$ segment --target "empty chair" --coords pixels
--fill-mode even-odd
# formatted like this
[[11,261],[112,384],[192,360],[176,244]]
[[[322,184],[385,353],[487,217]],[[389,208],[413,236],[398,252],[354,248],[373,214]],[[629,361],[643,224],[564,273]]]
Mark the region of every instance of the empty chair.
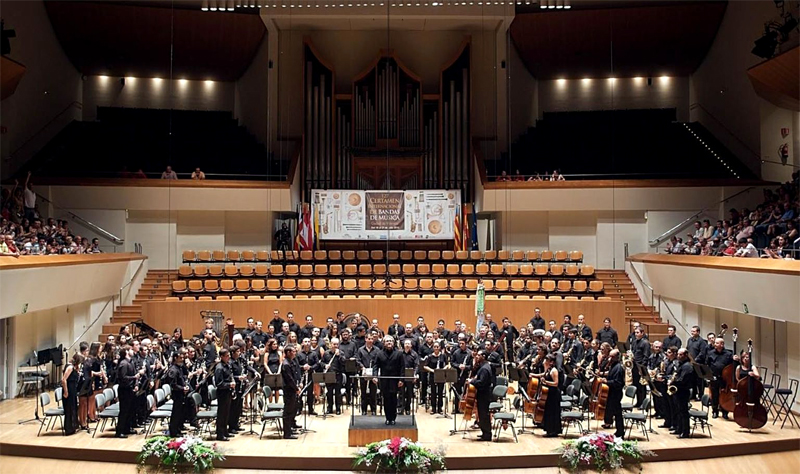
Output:
[[445,261],[450,261],[454,260],[455,256],[455,252],[453,251],[442,251],[441,255],[441,259]]
[[317,261],[323,261],[328,259],[327,252],[328,251],[322,250],[317,250],[313,252],[313,259]]
[[270,267],[269,273],[271,277],[276,277],[283,276],[284,274],[284,268],[282,264],[278,264],[272,263]]
[[281,286],[283,291],[295,291],[297,287],[297,285],[296,280],[292,279],[284,279]]
[[190,280],[188,283],[188,288],[189,292],[198,293],[202,293],[203,291],[203,281],[201,280]]
[[507,264],[505,267],[505,272],[507,276],[512,277],[517,276],[517,275],[519,271],[519,264]]
[[388,269],[388,274],[391,276],[397,276],[402,275],[402,271],[401,266],[400,264],[389,264]]
[[365,250],[360,250],[356,252],[356,259],[360,261],[367,261],[371,258],[370,257],[369,251]]
[[178,274],[180,278],[191,278],[193,275],[193,271],[191,266],[189,265],[180,265]]
[[448,283],[450,291],[463,291],[464,287],[464,285],[463,280],[459,279],[450,279]]
[[219,287],[222,292],[232,292],[236,290],[235,284],[233,280],[226,279],[219,281]]
[[226,264],[224,268],[224,273],[226,277],[233,278],[239,276],[239,269],[235,266],[237,265],[230,264]]
[[539,252],[534,250],[530,250],[526,252],[525,259],[529,262],[534,262],[539,261]]
[[209,273],[208,266],[204,264],[199,264],[194,267],[194,276],[197,278],[203,278],[208,277]]
[[543,280],[541,284],[541,291],[547,293],[551,293],[555,291],[556,289],[556,282],[553,280]]
[[554,264],[550,266],[550,275],[554,277],[561,277],[564,273],[564,265],[560,264]]
[[509,290],[509,281],[504,279],[500,279],[502,280],[496,280],[494,284],[494,290],[497,291],[505,292]]
[[437,278],[434,282],[434,290],[437,292],[446,292],[448,289],[448,281],[447,279]]
[[200,296],[196,299],[199,301],[213,301],[213,297],[211,296]]
[[426,264],[418,264],[416,269],[417,275],[426,276],[426,275],[430,275],[430,264],[424,263]]
[[497,251],[495,250],[487,250],[484,254],[483,258],[487,261],[492,261],[497,259]]
[[311,280],[309,279],[298,279],[297,282],[297,290],[300,291],[309,291],[312,289]]
[[339,279],[329,279],[327,283],[328,289],[330,291],[336,292],[342,290],[342,281]]
[[417,279],[405,279],[404,282],[403,286],[404,290],[409,291],[416,291],[418,288],[418,283]]
[[301,261],[310,261],[314,259],[313,251],[307,250],[302,250],[304,251],[300,251],[299,257]]
[[594,293],[599,293],[603,292],[603,287],[604,289],[603,282],[600,280],[594,280],[589,283],[589,292]]
[[166,296],[165,301],[172,302],[176,301],[180,301],[180,298],[176,296],[170,296],[172,297],[167,297]]
[[270,279],[271,280],[267,280],[267,290],[272,291],[280,291],[281,289],[281,282],[280,280]]
[[502,264],[492,264],[490,267],[490,274],[493,276],[502,276],[504,273],[504,268]]
[[574,250],[574,251],[569,252],[569,258],[568,256],[569,261],[574,262],[582,262],[583,258],[583,252],[578,250]]
[[574,264],[570,264],[566,266],[565,271],[565,275],[568,277],[573,278],[577,277],[579,273],[579,269],[577,265]]
[[220,287],[219,286],[219,281],[217,280],[204,280],[203,285],[204,283],[204,291],[207,293],[212,293],[219,292]]
[[510,260],[515,261],[522,261],[524,258],[525,253],[521,250],[515,250],[511,252]]
[[372,289],[372,280],[368,278],[362,278],[358,280],[358,290],[361,291],[371,291]]
[[464,281],[464,288],[468,291],[473,292],[478,289],[477,288],[477,283],[479,282],[475,279],[468,279]]
[[327,288],[327,283],[326,279],[318,278],[316,278],[312,280],[312,285],[313,291],[319,291],[317,292],[325,291]]
[[226,261],[226,254],[224,251],[220,250],[214,250],[212,253],[212,257],[213,261],[219,262],[223,262]]
[[243,264],[239,269],[239,276],[243,277],[248,278],[252,277],[254,274],[254,269],[253,265],[249,264]]
[[544,262],[548,262],[553,260],[554,255],[552,251],[548,250],[545,250],[541,252],[540,257],[540,261]]
[[392,278],[389,282],[389,289],[392,291],[399,291],[403,289],[403,280],[399,278]]
[[536,264],[534,267],[534,274],[537,276],[546,276],[548,273],[549,268],[547,264]]
[[533,265],[529,264],[522,264],[519,269],[519,275],[522,276],[528,277],[533,275],[534,268]]
[[291,265],[286,265],[285,270],[284,272],[286,276],[298,276],[299,274],[299,266],[294,264],[289,264]]
[[327,259],[330,261],[337,261],[341,260],[342,256],[341,255],[341,251],[337,250],[331,250],[327,252]]
[[416,273],[416,266],[413,264],[403,264],[402,267],[402,275],[415,275]]
[[469,252],[469,259],[475,261],[480,261],[482,258],[482,252],[478,250],[473,250]]
[[192,262],[196,261],[197,257],[197,256],[194,250],[184,250],[182,253],[182,257],[184,262]]
[[435,276],[441,276],[445,274],[445,265],[443,264],[438,263],[436,264],[431,265],[431,274]]
[[368,276],[372,275],[372,265],[367,263],[368,264],[359,264],[358,267],[358,274],[362,276]]
[[386,281],[384,278],[380,278],[373,281],[372,282],[372,290],[379,291],[385,291],[386,289]]
[[423,261],[427,259],[427,252],[423,250],[417,250],[413,252],[413,257],[415,261]]
[[577,280],[573,282],[572,292],[583,293],[587,291],[588,286],[586,281],[584,280]]
[[314,275],[314,267],[310,264],[304,264],[299,266],[299,274],[302,276],[310,276]]
[[446,267],[445,271],[448,276],[456,276],[460,274],[460,266],[457,264],[447,264]]
[[329,266],[329,275],[334,276],[341,276],[344,274],[343,270],[343,266],[340,264],[334,264]]
[[386,264],[374,264],[372,267],[372,274],[378,276],[382,276],[386,275],[387,271],[387,267]]
[[351,250],[347,250],[342,252],[342,260],[347,261],[354,261],[356,257],[355,252]]
[[349,276],[354,276],[358,275],[358,266],[354,264],[348,264],[344,265],[344,275]]
[[259,261],[269,261],[270,259],[270,252],[268,251],[257,251],[256,254],[256,260]]
[[500,250],[498,251],[497,252],[497,259],[502,261],[506,261],[509,260],[510,256],[510,252],[507,250]]
[[241,261],[250,262],[254,262],[256,259],[256,254],[254,251],[250,250],[245,250],[241,252],[240,259]]
[[348,291],[352,292],[356,291],[358,287],[356,279],[344,279],[343,282],[343,287],[344,291]]
[[488,275],[489,271],[489,265],[484,263],[480,263],[475,266],[475,274],[480,276],[484,276]]
[[525,281],[516,279],[515,280],[511,280],[510,285],[510,290],[513,292],[523,292],[525,289]]
[[285,260],[290,261],[295,261],[299,260],[299,252],[297,251],[286,251],[285,250],[284,255]]
[[257,279],[253,279],[255,280],[251,280],[250,287],[250,291],[257,292],[262,292],[266,290],[266,282],[265,280]]
[[205,250],[197,252],[197,261],[204,262],[208,262],[212,261],[212,254],[209,250]]
[[435,261],[437,261],[441,259],[441,251],[437,250],[432,250],[428,251],[428,257],[427,255],[428,260]]
[[227,261],[233,262],[237,262],[240,261],[241,257],[240,252],[237,250],[228,250],[226,253],[226,257]]
[[269,272],[269,267],[265,264],[256,264],[254,270],[254,275],[260,277],[264,277],[268,276]]
[[556,288],[558,292],[570,292],[572,288],[571,280],[567,280],[563,279],[562,280],[558,280],[557,284],[557,288]]
[[562,250],[560,250],[555,252],[554,257],[555,261],[562,262],[566,261],[568,256],[567,252]]
[[538,280],[530,279],[532,280],[527,280],[525,286],[526,291],[529,292],[535,293],[540,291],[540,281]]
[[594,276],[595,271],[593,266],[591,265],[582,265],[580,268],[580,275],[583,277],[590,277]]
[[231,300],[231,297],[229,295],[225,294],[226,295],[219,295],[215,297],[215,299],[220,301],[224,300],[229,301]]
[[370,259],[374,261],[380,261],[384,260],[384,254],[383,250],[372,250],[370,253]]
[[466,276],[470,276],[475,274],[475,267],[472,263],[468,263],[466,264],[462,264],[460,268],[460,274]]
[[424,291],[432,291],[433,289],[433,280],[431,279],[426,278],[424,279],[420,279],[419,282],[419,290]]
[[399,251],[395,250],[389,250],[387,253],[387,260],[390,261],[396,261],[400,258],[399,255]]
[[223,266],[221,265],[210,265],[209,268],[208,272],[208,276],[211,278],[218,278],[223,276],[223,271],[224,273]]
[[484,287],[487,292],[489,291],[493,291],[494,289],[494,281],[490,279],[485,279],[487,280],[483,280]]
[[173,293],[186,293],[187,291],[187,282],[184,280],[176,280],[172,282],[172,289]]
[[467,251],[456,251],[455,259],[461,261],[465,261],[469,259],[469,252]]
[[328,273],[328,266],[325,264],[315,264],[313,268],[313,274],[317,276],[326,276]]
[[250,280],[244,279],[238,279],[235,283],[235,290],[239,292],[249,292],[250,290]]

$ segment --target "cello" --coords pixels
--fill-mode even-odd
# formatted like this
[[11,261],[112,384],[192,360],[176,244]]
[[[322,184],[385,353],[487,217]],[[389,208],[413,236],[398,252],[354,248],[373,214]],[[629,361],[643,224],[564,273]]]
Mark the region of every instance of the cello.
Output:
[[[733,412],[737,402],[736,398],[737,394],[737,390],[736,369],[738,364],[734,361],[723,368],[722,375],[720,381],[724,385],[719,388],[719,405],[724,411]],[[738,337],[738,328],[733,328],[732,332],[733,348],[733,353],[736,354],[736,344]]]
[[[738,425],[749,430],[758,429],[764,426],[767,421],[767,409],[760,403],[764,390],[763,384],[759,379],[749,375],[740,380],[737,385],[737,403],[733,412],[734,420]],[[749,366],[752,370],[753,365],[752,356],[752,339],[748,339],[748,350]]]

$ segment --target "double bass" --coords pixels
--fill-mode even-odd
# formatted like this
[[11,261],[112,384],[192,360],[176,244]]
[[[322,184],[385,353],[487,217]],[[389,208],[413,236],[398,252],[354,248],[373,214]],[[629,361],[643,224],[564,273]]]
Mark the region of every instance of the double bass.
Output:
[[[734,361],[723,368],[722,374],[720,382],[723,384],[720,388],[719,393],[719,406],[724,410],[730,412],[734,411],[737,401],[737,390],[736,369],[738,364]],[[738,328],[733,328],[732,332],[733,348],[733,353],[736,354],[736,344],[738,337]]]
[[[761,403],[761,398],[764,391],[763,383],[755,377],[748,375],[737,383],[737,402],[733,411],[734,421],[740,426],[749,430],[758,429],[764,426],[767,421],[767,410]],[[752,339],[748,339],[748,353],[750,356],[750,367],[753,367],[752,352]]]

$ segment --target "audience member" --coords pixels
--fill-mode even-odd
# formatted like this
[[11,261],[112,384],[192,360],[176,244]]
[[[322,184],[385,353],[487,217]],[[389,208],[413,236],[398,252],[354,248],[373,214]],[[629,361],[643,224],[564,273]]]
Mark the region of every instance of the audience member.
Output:
[[196,167],[196,169],[192,172],[191,177],[191,179],[196,180],[203,180],[207,179],[203,171],[198,167]]
[[172,170],[171,166],[167,165],[166,170],[162,173],[161,178],[161,179],[172,180],[177,180],[178,178],[176,173]]

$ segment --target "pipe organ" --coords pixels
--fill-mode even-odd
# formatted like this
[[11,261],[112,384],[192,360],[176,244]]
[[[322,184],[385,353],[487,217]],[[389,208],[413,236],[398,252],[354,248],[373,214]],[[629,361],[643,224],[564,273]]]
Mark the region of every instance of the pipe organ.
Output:
[[[376,59],[360,74],[353,79],[351,90],[335,91],[335,73],[316,52],[310,42],[306,40],[304,66],[304,146],[302,170],[306,193],[314,188],[395,189],[461,189],[464,197],[469,200],[472,192],[469,184],[472,174],[470,141],[471,97],[469,40],[465,40],[454,59],[441,70],[437,93],[425,93],[421,79],[405,66],[392,50],[382,50]],[[437,91],[429,87],[428,92]]]

